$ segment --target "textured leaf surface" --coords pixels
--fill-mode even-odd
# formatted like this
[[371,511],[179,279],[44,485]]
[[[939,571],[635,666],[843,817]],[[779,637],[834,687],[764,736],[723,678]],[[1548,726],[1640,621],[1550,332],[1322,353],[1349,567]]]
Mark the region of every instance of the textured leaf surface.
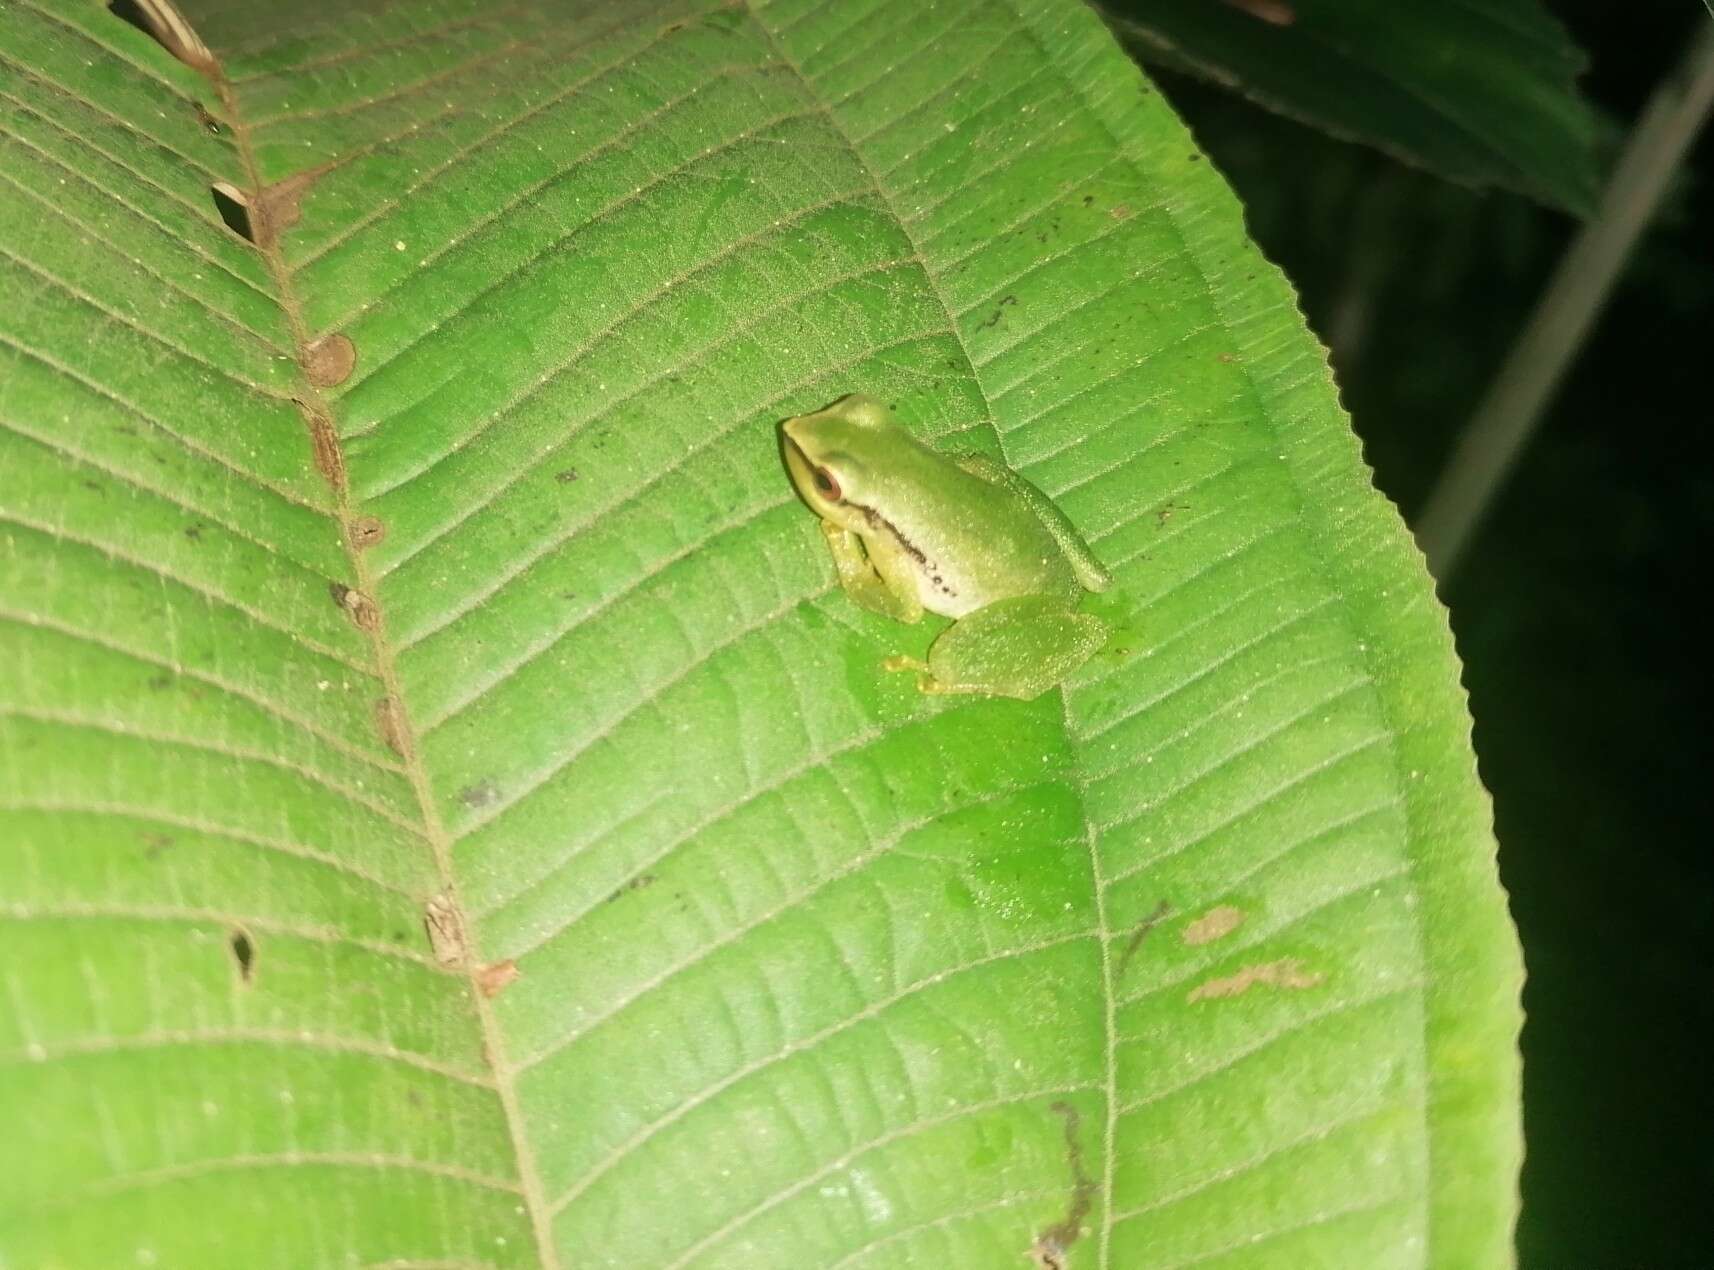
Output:
[[1543,201],[1581,214],[1592,210],[1598,181],[1597,119],[1574,85],[1587,60],[1537,0],[1458,0],[1447,4],[1392,5],[1350,0],[1108,0],[1102,6],[1117,31],[1144,57],[1233,86],[1261,104],[1344,137],[1366,142],[1457,181],[1516,189]]
[[[0,1115],[29,1165],[0,1173],[0,1252],[7,1267],[883,1266],[1492,1265],[1505,1258],[1516,1160],[1516,953],[1504,920],[1446,627],[1397,519],[1373,492],[1286,286],[1245,241],[1232,199],[1090,14],[1062,3],[491,6],[442,0],[417,6],[213,6],[189,14],[220,65],[204,78],[95,3],[0,8],[0,976]],[[922,434],[999,453],[1056,496],[1115,572],[1128,637],[1037,703],[925,698],[878,663],[931,637],[852,608],[779,464],[776,421],[860,388],[884,396]],[[214,183],[248,204],[255,246],[222,223]]]

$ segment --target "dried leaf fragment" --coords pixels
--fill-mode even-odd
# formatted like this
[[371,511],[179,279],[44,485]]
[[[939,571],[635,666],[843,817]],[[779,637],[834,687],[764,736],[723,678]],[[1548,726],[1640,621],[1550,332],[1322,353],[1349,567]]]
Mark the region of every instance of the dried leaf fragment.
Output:
[[464,964],[468,958],[468,945],[462,916],[450,897],[438,893],[425,903],[425,927],[436,961],[445,968]]

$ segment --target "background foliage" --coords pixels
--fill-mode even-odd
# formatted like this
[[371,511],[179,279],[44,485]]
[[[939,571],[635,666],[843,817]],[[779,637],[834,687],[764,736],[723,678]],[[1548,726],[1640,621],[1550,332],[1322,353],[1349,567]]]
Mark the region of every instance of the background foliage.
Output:
[[[1710,855],[1710,681],[1693,583],[1714,545],[1714,462],[1699,378],[1714,295],[1714,141],[1706,132],[1531,447],[1443,597],[1449,603],[1472,701],[1481,774],[1494,795],[1501,868],[1525,948],[1525,1156],[1519,1250],[1524,1267],[1699,1267],[1714,1244],[1714,1166],[1705,1147],[1714,1098],[1702,1074],[1713,1007],[1705,956],[1714,930],[1714,855]],[[1310,323],[1325,340],[1376,478],[1410,520],[1418,511],[1458,432],[1497,370],[1576,223],[1522,196],[1464,188],[1288,121],[1185,77],[1157,71],[1169,96],[1245,203],[1249,228],[1298,286]],[[1609,120],[1629,121],[1708,15],[1698,5],[1660,2],[1620,6],[1557,0],[1547,6],[1589,58],[1579,88]]]

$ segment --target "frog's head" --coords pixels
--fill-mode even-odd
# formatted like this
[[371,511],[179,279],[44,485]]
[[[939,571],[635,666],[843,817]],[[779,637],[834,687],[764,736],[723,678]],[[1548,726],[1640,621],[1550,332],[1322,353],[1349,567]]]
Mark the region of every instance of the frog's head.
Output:
[[884,404],[863,394],[853,394],[816,413],[790,418],[782,426],[784,456],[791,479],[806,503],[821,517],[845,528],[857,528],[863,519],[863,509],[874,506],[883,495],[876,485],[889,469],[889,457],[901,432]]

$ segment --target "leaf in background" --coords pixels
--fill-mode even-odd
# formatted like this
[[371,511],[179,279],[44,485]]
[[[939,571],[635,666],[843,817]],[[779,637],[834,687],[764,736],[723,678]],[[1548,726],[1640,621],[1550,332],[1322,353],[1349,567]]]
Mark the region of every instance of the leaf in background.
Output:
[[[484,6],[213,6],[192,21],[219,65],[211,82],[96,5],[0,9],[0,464],[0,966],[0,1115],[29,1165],[0,1176],[0,1252],[15,1266],[688,1266],[1496,1264],[1506,1256],[1516,1163],[1516,965],[1444,619],[1396,516],[1370,489],[1320,356],[1279,276],[1246,243],[1232,198],[1091,15],[1070,3]],[[922,434],[998,451],[1057,497],[1116,573],[1131,636],[1038,702],[927,699],[878,661],[932,636],[854,610],[778,460],[776,422],[857,388],[883,395]]]
[[1581,214],[1592,210],[1598,186],[1597,119],[1574,85],[1586,59],[1537,0],[1459,0],[1448,4],[1398,5],[1346,0],[1104,0],[1103,10],[1115,29],[1143,58],[1199,74],[1236,89],[1260,104],[1350,140],[1362,141],[1458,182],[1515,189],[1539,200]]

